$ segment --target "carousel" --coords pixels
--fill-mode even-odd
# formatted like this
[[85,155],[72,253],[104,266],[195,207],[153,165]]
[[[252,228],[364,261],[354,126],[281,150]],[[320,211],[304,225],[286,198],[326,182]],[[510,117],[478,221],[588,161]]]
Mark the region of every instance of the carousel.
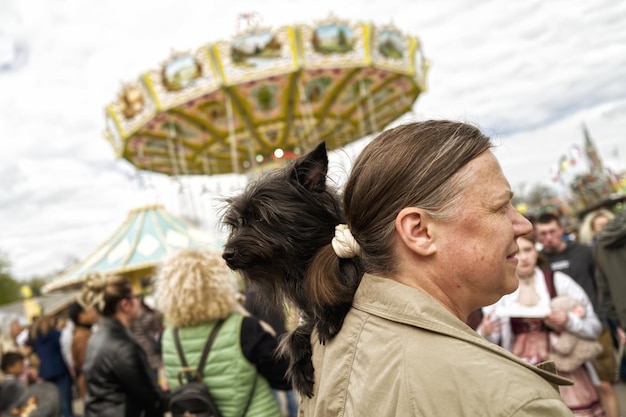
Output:
[[[230,39],[201,45],[196,50],[175,52],[158,66],[143,73],[135,81],[123,84],[115,100],[105,108],[105,135],[118,157],[129,161],[138,171],[165,174],[177,181],[187,178],[206,178],[223,174],[254,174],[263,169],[279,166],[326,140],[328,150],[336,149],[379,131],[412,109],[417,98],[426,88],[426,75],[429,65],[423,54],[420,40],[392,26],[342,20],[333,16],[310,25],[294,25],[275,28],[262,27],[255,14],[244,14],[249,25]],[[169,214],[160,205],[133,209],[117,231],[83,261],[48,284],[43,291],[78,288],[91,273],[126,274],[139,288],[142,281],[151,276],[164,255],[175,249],[194,247],[216,250],[222,248],[219,239]]]
[[220,250],[222,245],[220,239],[180,218],[169,213],[161,205],[150,205],[131,210],[127,217],[107,239],[87,257],[72,268],[55,278],[42,289],[43,294],[59,290],[70,290],[79,288],[90,274],[117,274],[127,276],[139,291],[145,286],[145,281],[154,275],[155,269],[166,254],[184,248],[195,248],[201,250]]
[[274,29],[262,27],[257,21],[230,39],[201,45],[196,50],[175,52],[159,66],[140,75],[136,81],[123,85],[116,99],[106,109],[106,136],[119,158],[124,158],[140,170],[176,176],[246,173],[295,158],[321,141],[326,141],[328,149],[336,149],[378,131],[411,110],[419,94],[425,91],[428,62],[423,55],[420,40],[399,30],[394,26],[348,21],[331,17],[311,25],[292,25]]

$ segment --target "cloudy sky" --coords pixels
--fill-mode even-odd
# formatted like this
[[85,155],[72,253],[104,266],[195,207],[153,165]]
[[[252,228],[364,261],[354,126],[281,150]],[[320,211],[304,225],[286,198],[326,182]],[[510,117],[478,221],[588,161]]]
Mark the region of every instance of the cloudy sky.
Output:
[[[19,278],[50,274],[91,253],[126,217],[130,209],[150,203],[161,203],[174,214],[197,217],[207,229],[219,232],[215,224],[219,197],[235,191],[246,183],[244,178],[229,176],[208,178],[196,183],[137,172],[127,162],[117,160],[104,135],[104,107],[115,98],[123,82],[133,81],[144,71],[158,66],[174,51],[196,50],[201,44],[230,39],[236,32],[239,13],[258,12],[264,25],[272,27],[297,23],[311,23],[332,14],[354,21],[364,20],[378,24],[392,23],[404,31],[421,38],[425,54],[432,63],[427,92],[420,96],[409,119],[449,118],[476,123],[500,145],[496,153],[514,188],[537,183],[552,184],[550,171],[572,146],[582,144],[581,123],[586,123],[606,163],[616,169],[626,169],[626,2],[611,0],[528,0],[520,1],[470,0],[374,0],[358,2],[287,0],[227,1],[156,0],[146,1],[110,0],[0,0],[0,251],[11,261],[13,274]],[[342,174],[348,169],[343,162],[357,153],[360,143],[334,157],[333,169]]]

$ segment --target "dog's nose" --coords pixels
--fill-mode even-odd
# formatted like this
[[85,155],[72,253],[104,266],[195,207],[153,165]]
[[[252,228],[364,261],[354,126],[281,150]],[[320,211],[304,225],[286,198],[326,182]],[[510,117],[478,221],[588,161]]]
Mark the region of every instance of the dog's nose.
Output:
[[233,259],[235,254],[235,250],[232,248],[225,248],[222,255],[223,259],[227,261],[227,262],[232,260]]

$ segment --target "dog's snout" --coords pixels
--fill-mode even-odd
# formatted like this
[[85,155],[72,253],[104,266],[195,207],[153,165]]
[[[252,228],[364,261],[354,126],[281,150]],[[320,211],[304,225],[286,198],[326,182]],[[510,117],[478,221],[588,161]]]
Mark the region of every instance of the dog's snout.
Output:
[[235,254],[235,252],[234,248],[230,248],[228,247],[224,249],[222,256],[225,261],[230,261],[234,258]]

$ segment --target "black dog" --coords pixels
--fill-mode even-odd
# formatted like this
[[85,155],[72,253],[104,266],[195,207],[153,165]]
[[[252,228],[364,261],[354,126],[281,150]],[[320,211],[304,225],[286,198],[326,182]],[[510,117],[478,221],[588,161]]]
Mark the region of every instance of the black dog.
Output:
[[[338,333],[349,308],[358,283],[315,283],[307,282],[307,267],[320,248],[330,244],[338,224],[345,223],[337,192],[326,184],[328,161],[325,143],[321,143],[312,151],[284,168],[266,173],[255,182],[249,184],[241,195],[227,200],[229,204],[223,217],[223,223],[229,227],[230,234],[223,253],[223,257],[231,269],[240,271],[248,283],[256,287],[265,301],[281,306],[284,298],[294,303],[301,315],[301,323],[281,344],[281,352],[289,357],[290,363],[288,375],[294,387],[302,394],[311,397],[314,382],[312,361],[311,335],[314,328],[321,343],[325,343]],[[324,287],[322,296],[311,296],[312,283],[315,288]]]

